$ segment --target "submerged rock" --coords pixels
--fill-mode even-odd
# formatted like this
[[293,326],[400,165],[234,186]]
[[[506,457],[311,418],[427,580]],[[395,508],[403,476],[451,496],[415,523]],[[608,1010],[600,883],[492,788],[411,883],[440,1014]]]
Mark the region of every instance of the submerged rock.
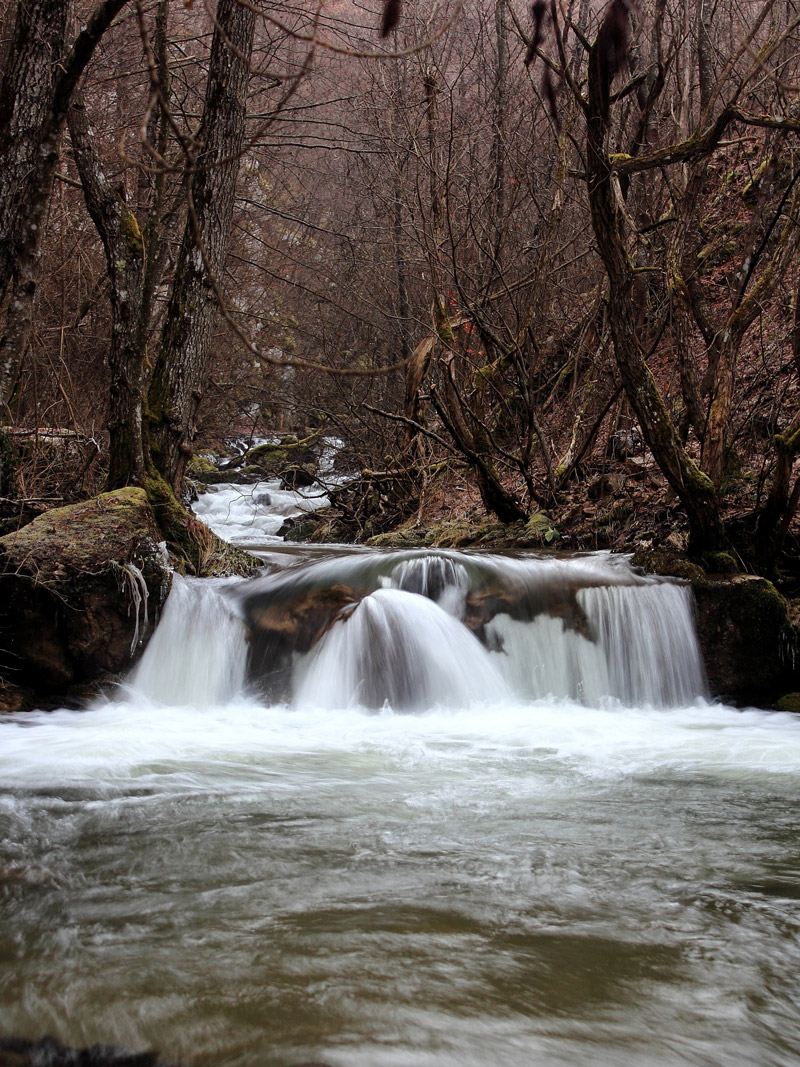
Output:
[[[166,1064],[153,1052],[133,1052],[124,1048],[99,1044],[84,1048],[73,1048],[63,1045],[52,1037],[46,1036],[36,1041],[13,1037],[0,1038],[0,1067],[180,1067],[175,1064]],[[326,1063],[315,1061],[296,1065],[296,1067],[330,1067]]]
[[0,707],[18,709],[77,695],[80,688],[127,670],[148,639],[170,587],[171,574],[151,508],[142,489],[129,488],[106,493],[86,502],[48,511],[20,530],[0,538]]
[[151,1052],[135,1053],[125,1049],[100,1044],[80,1049],[65,1046],[47,1035],[36,1042],[20,1038],[0,1038],[0,1067],[170,1067],[160,1062],[156,1054]]

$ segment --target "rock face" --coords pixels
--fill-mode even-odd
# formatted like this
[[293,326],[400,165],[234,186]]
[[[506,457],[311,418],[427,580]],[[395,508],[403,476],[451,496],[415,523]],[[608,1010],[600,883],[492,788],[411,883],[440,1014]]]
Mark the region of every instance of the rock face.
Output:
[[746,574],[708,574],[696,564],[662,551],[643,551],[633,556],[633,562],[648,572],[685,579],[692,583],[697,609],[697,630],[711,691],[716,696],[739,704],[772,705],[784,695],[800,690],[800,602],[787,600],[768,579]]
[[152,632],[157,614],[169,591],[171,575],[149,503],[142,489],[130,488],[103,494],[87,502],[48,511],[20,530],[0,538],[0,707],[13,708],[51,704],[83,686],[128,669]]
[[791,605],[768,580],[749,575],[734,575],[695,583],[698,635],[704,655],[710,686],[714,694],[740,703],[771,704],[784,694],[798,689],[800,662],[800,631],[793,619]]
[[293,595],[263,600],[257,595],[245,600],[242,606],[244,619],[250,633],[250,674],[259,681],[266,695],[273,700],[285,699],[288,691],[293,653],[307,653],[347,608],[356,606],[366,591],[352,589],[346,585],[337,584],[329,587],[312,588]]

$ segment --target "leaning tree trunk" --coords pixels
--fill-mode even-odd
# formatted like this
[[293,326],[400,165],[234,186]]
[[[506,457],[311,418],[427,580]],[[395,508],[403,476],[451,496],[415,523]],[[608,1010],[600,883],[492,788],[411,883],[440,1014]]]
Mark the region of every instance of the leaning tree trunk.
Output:
[[690,529],[689,548],[694,555],[724,544],[724,535],[715,487],[684,449],[660,391],[647,364],[637,330],[633,293],[635,274],[627,254],[613,190],[612,170],[606,147],[610,90],[613,73],[601,51],[608,45],[601,30],[590,52],[588,95],[585,108],[587,123],[587,181],[593,229],[609,281],[609,323],[614,343],[614,350],[624,389],[655,459],[686,511]]
[[231,228],[237,178],[245,128],[247,89],[255,20],[253,11],[234,0],[219,0],[202,121],[195,142],[201,147],[187,175],[189,214],[179,254],[160,347],[148,395],[149,437],[152,464],[178,496],[195,433],[197,412],[209,366],[213,334],[219,313],[219,277],[225,260]]

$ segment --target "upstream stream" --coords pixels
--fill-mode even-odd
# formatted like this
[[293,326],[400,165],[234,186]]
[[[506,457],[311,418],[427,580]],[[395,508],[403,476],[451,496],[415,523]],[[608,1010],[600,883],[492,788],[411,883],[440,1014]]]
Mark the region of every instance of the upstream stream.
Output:
[[[36,1038],[48,1032],[69,1045],[109,1044],[158,1049],[163,1059],[194,1066],[280,1067],[315,1059],[339,1067],[679,1067],[800,1065],[800,721],[796,716],[720,706],[707,697],[687,588],[636,576],[623,558],[486,557],[479,554],[292,550],[275,537],[284,516],[319,504],[269,485],[221,488],[200,498],[198,513],[217,530],[263,555],[265,575],[246,582],[176,581],[157,633],[124,687],[86,710],[6,716],[0,727],[0,1032]],[[309,650],[287,649],[265,627],[270,606],[333,587],[358,590]]]

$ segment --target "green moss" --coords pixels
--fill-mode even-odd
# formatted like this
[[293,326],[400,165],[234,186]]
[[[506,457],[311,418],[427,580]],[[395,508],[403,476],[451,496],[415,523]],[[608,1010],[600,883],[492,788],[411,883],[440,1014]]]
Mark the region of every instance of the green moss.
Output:
[[546,513],[539,511],[530,516],[524,526],[523,543],[535,547],[550,545],[560,537],[556,528],[554,528],[549,517]]
[[491,445],[488,434],[483,428],[478,426],[474,434],[474,441],[476,451],[482,454],[491,454]]
[[[84,502],[50,510],[35,518],[32,522],[0,539],[3,553],[24,578],[26,560],[36,560],[35,573],[31,574],[31,583],[60,591],[73,580],[81,583],[86,573],[98,573],[106,568],[110,558],[129,560],[133,559],[142,540],[142,530],[148,531],[153,542],[158,540],[158,532],[153,522],[143,490],[133,486],[102,494]],[[63,566],[68,557],[69,569]]]
[[186,473],[189,478],[196,480],[204,481],[208,478],[216,477],[219,472],[217,467],[208,459],[202,456],[197,455],[193,455],[190,459],[187,465]]
[[776,701],[775,706],[777,710],[795,713],[800,713],[800,691],[786,694]]
[[680,578],[699,585],[706,583],[706,575],[702,568],[682,557],[674,555],[662,549],[640,549],[632,556],[632,564],[647,573],[662,576]]
[[697,258],[704,267],[719,267],[729,262],[736,254],[738,250],[738,243],[733,238],[725,240],[716,240],[709,243],[697,254]]
[[742,190],[741,195],[744,202],[749,206],[755,206],[758,200],[760,188],[761,180],[769,167],[771,162],[771,156],[764,159],[750,179],[746,181]]
[[709,573],[724,574],[733,574],[739,569],[739,565],[735,558],[729,553],[721,551],[713,551],[703,555],[702,560],[704,567]]
[[122,216],[120,226],[122,235],[125,239],[131,255],[138,259],[142,259],[144,255],[144,241],[136,218],[132,211],[125,210]]
[[268,444],[264,444],[258,446],[250,451],[248,455],[251,464],[258,466],[273,467],[284,466],[289,463],[290,451],[288,447]]
[[157,472],[152,472],[146,477],[144,489],[155,514],[156,520],[172,555],[176,567],[182,574],[187,572],[203,577],[250,573],[260,565],[257,559],[221,540],[206,526],[184,509],[165,480]]

